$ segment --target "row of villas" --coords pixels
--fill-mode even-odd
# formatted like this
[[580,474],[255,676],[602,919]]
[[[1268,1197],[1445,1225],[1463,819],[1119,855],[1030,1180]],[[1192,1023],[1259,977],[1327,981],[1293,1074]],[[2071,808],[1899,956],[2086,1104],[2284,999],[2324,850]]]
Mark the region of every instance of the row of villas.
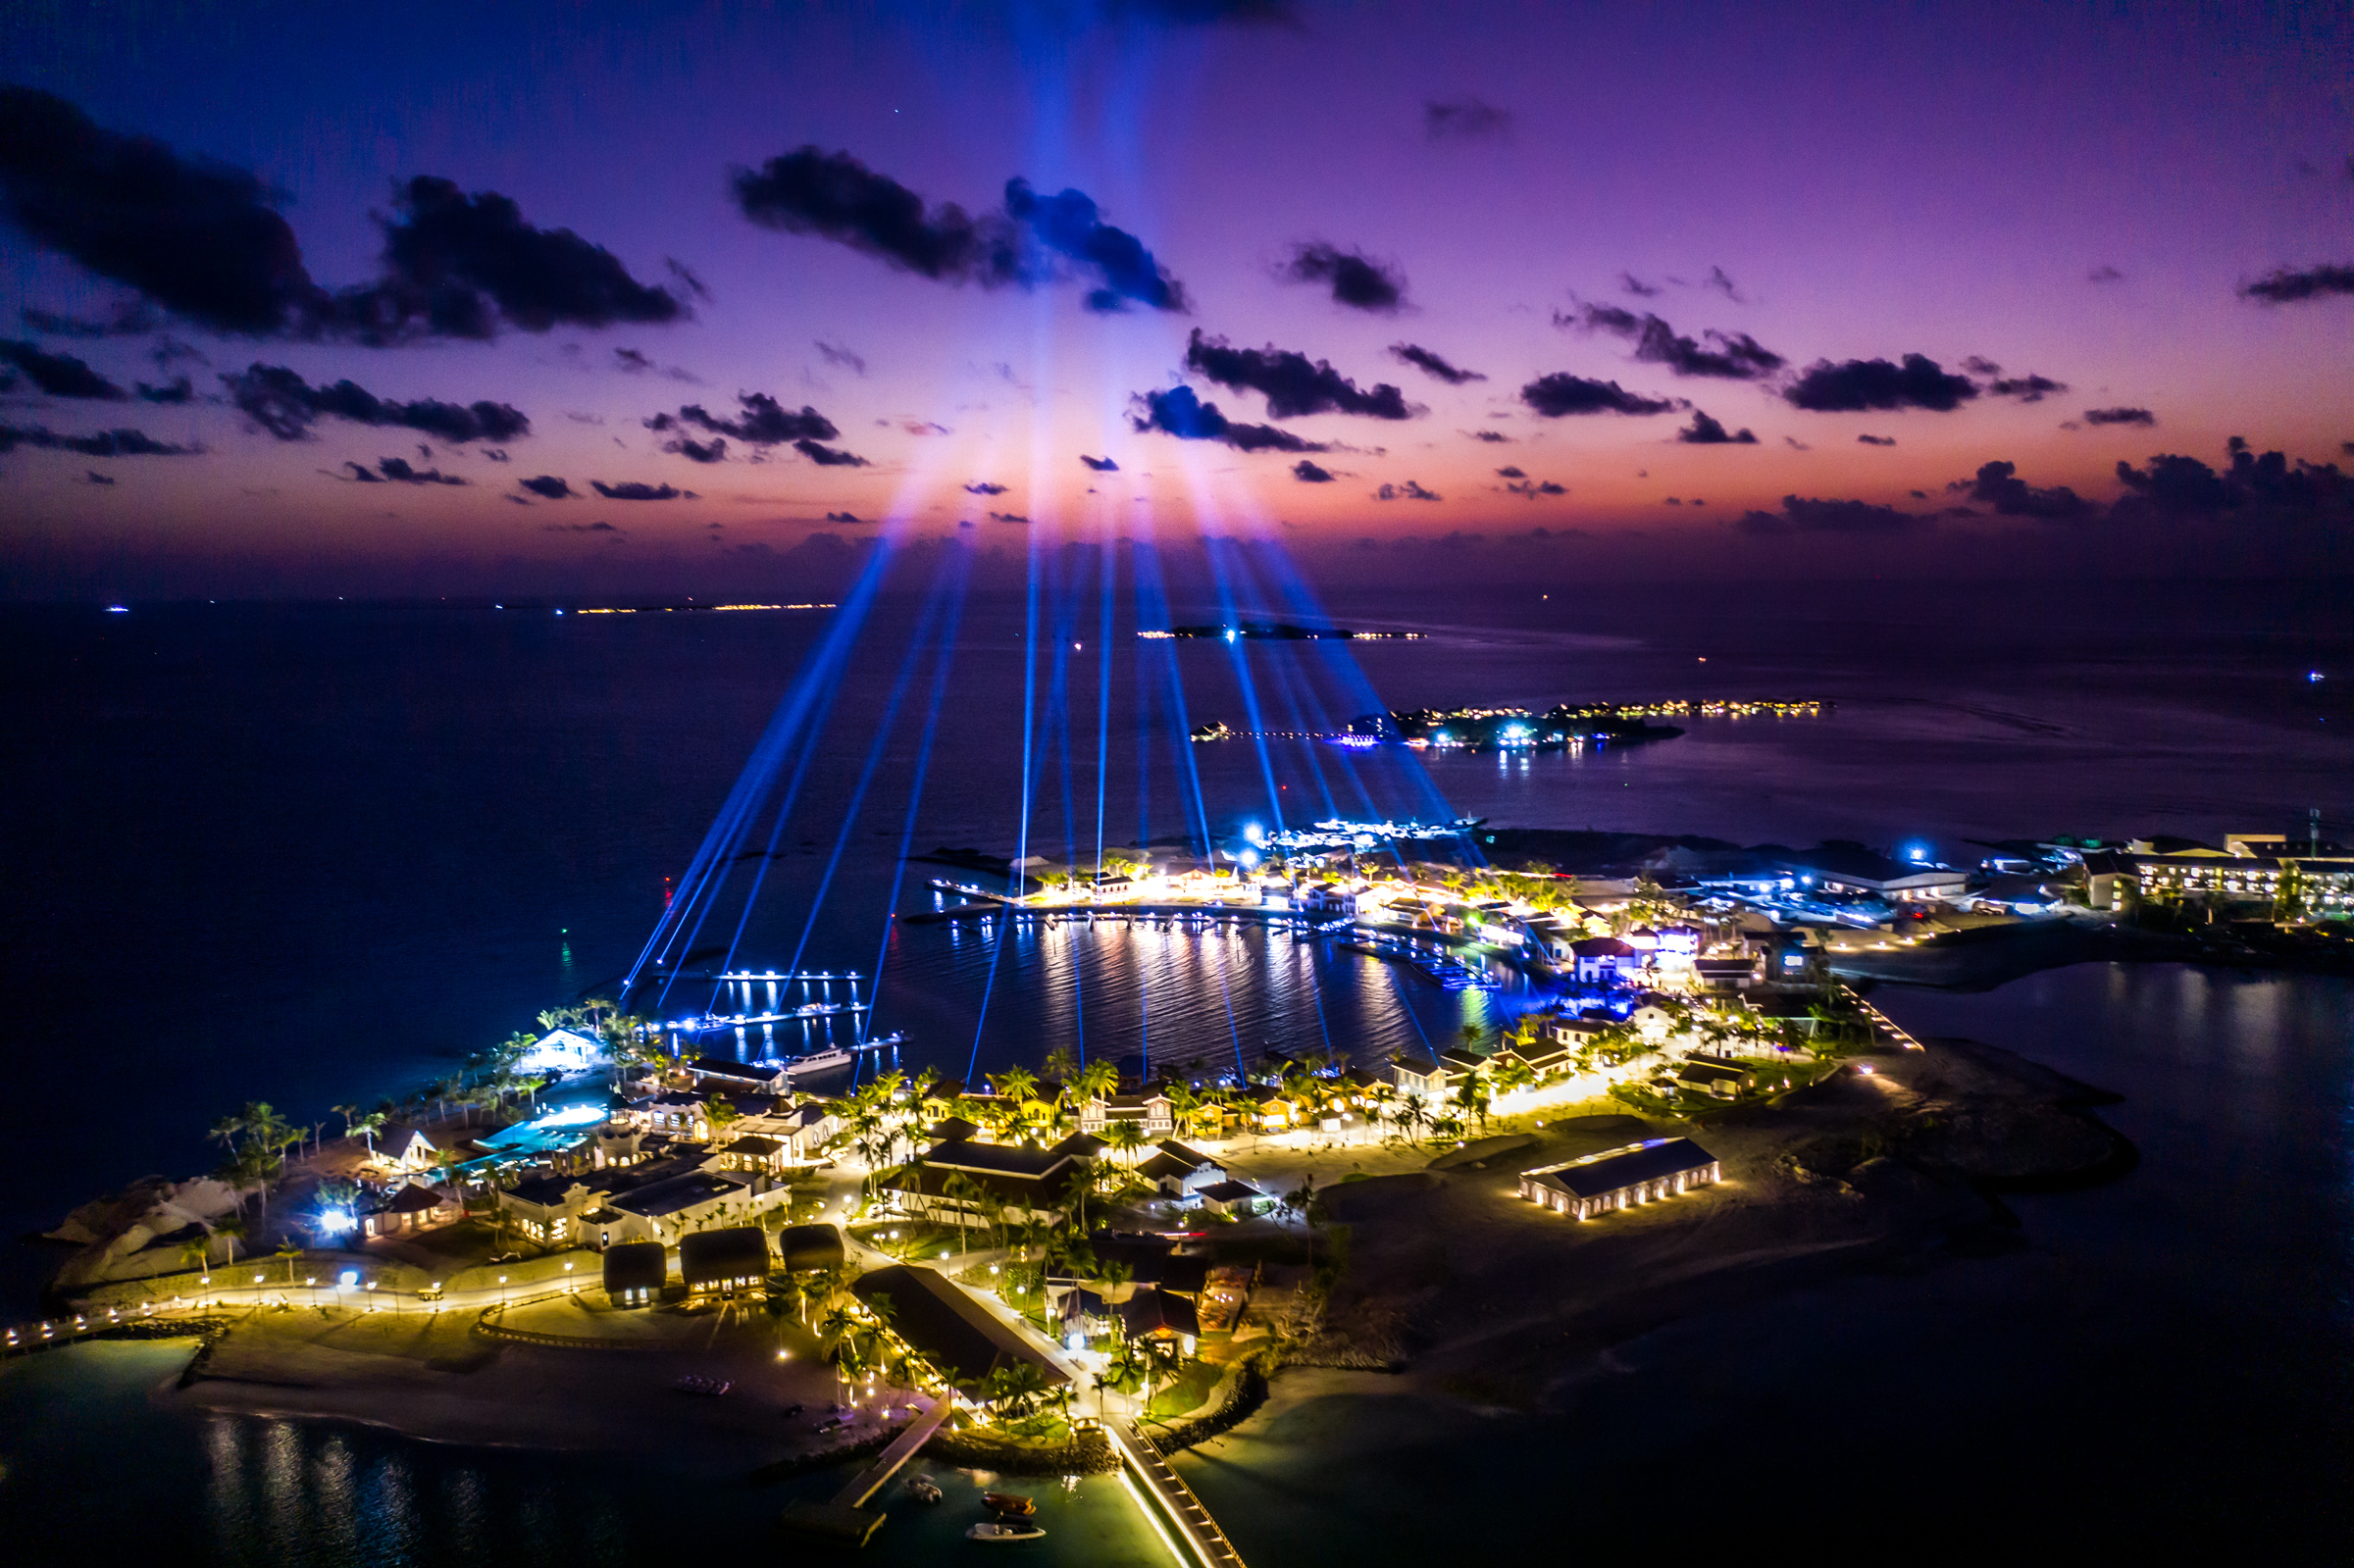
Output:
[[[883,1177],[879,1185],[914,1217],[943,1224],[972,1226],[987,1224],[994,1215],[1017,1222],[1060,1223],[1073,1209],[1076,1194],[1089,1189],[1106,1146],[1101,1138],[1079,1131],[1047,1147],[983,1141],[972,1125],[951,1120],[933,1129],[931,1146],[919,1157]],[[1180,1206],[1233,1214],[1254,1213],[1266,1194],[1238,1179],[1220,1161],[1172,1139],[1163,1139],[1136,1169],[1161,1197]]]
[[2096,910],[2121,911],[2135,902],[2200,898],[2222,903],[2274,904],[2288,890],[2301,899],[2309,916],[2327,918],[2354,914],[2354,858],[2336,854],[2298,855],[2286,852],[2296,842],[2280,835],[2229,835],[2224,851],[2200,848],[2172,854],[2104,850],[2083,855],[2087,904]]

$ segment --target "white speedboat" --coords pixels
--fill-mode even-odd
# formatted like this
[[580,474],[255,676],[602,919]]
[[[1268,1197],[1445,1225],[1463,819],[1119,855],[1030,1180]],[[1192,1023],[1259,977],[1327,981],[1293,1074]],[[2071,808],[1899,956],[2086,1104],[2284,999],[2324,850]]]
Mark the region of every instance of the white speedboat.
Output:
[[854,1059],[850,1051],[839,1048],[833,1048],[789,1061],[784,1070],[788,1081],[801,1077],[810,1076],[847,1065]]
[[1046,1533],[1042,1528],[1025,1519],[1007,1519],[1001,1518],[974,1524],[967,1529],[966,1537],[973,1541],[998,1543],[1029,1541],[1043,1538]]

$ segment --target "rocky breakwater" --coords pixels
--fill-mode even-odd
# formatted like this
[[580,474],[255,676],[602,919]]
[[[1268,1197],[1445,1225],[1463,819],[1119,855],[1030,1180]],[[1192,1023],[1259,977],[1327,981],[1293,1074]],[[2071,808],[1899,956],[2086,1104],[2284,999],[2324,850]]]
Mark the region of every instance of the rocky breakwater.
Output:
[[80,1205],[41,1239],[74,1248],[54,1273],[48,1290],[55,1296],[68,1297],[102,1284],[152,1277],[187,1267],[181,1248],[192,1240],[209,1239],[214,1224],[239,1210],[239,1196],[226,1184],[206,1177],[179,1182],[153,1175],[132,1184],[118,1192]]

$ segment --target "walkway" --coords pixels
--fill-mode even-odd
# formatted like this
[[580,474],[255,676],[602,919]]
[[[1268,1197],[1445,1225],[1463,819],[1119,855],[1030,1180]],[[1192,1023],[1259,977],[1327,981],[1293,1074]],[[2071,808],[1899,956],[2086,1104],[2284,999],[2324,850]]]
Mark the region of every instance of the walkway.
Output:
[[892,1477],[939,1429],[952,1412],[954,1400],[944,1397],[935,1400],[929,1410],[915,1420],[865,1469],[859,1472],[831,1501],[830,1506],[836,1508],[859,1508],[884,1487]]
[[1126,1417],[1113,1417],[1106,1420],[1106,1429],[1127,1467],[1139,1476],[1201,1568],[1243,1568],[1242,1558],[1188,1486]]

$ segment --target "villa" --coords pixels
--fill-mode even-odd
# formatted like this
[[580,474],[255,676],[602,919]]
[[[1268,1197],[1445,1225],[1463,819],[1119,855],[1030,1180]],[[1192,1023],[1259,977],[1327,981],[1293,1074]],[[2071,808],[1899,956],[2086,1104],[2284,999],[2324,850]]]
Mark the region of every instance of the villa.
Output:
[[1751,1069],[1732,1059],[1696,1053],[1676,1065],[1672,1081],[1675,1087],[1682,1090],[1706,1093],[1719,1098],[1731,1098],[1754,1085],[1755,1075]]
[[1521,1173],[1518,1195],[1552,1211],[1585,1220],[1598,1214],[1678,1194],[1694,1187],[1721,1181],[1720,1162],[1687,1138],[1654,1139]]
[[627,1242],[608,1248],[602,1259],[602,1285],[615,1307],[651,1305],[660,1295],[668,1280],[667,1251],[659,1242]]
[[1638,976],[1645,966],[1645,955],[1627,942],[1612,936],[1597,936],[1569,943],[1577,983],[1581,985],[1607,985]]
[[1192,1354],[1202,1330],[1195,1303],[1182,1295],[1150,1286],[1135,1290],[1116,1310],[1127,1339],[1155,1339],[1178,1341],[1184,1353]]
[[881,1187],[897,1194],[909,1212],[919,1217],[962,1224],[980,1218],[988,1200],[1002,1204],[1008,1218],[1056,1222],[1065,1213],[1067,1190],[1104,1146],[1100,1138],[1076,1132],[1048,1149],[957,1139],[935,1144],[924,1156],[883,1179]]
[[1152,1156],[1139,1166],[1138,1173],[1142,1179],[1151,1184],[1161,1195],[1182,1203],[1193,1200],[1203,1189],[1226,1179],[1230,1173],[1227,1168],[1209,1156],[1172,1139],[1159,1142]]
[[1082,1132],[1101,1136],[1114,1121],[1136,1122],[1149,1140],[1173,1133],[1175,1125],[1173,1103],[1167,1094],[1156,1090],[1137,1092],[1116,1092],[1108,1097],[1093,1097],[1082,1103],[1077,1114]]
[[357,1217],[363,1236],[377,1237],[429,1228],[460,1218],[463,1209],[455,1193],[445,1187],[429,1187],[411,1182],[389,1195],[361,1210]]
[[691,1297],[698,1292],[715,1293],[727,1298],[765,1281],[771,1263],[765,1231],[756,1225],[699,1231],[681,1237],[678,1246],[682,1278]]
[[1229,1179],[1200,1189],[1197,1195],[1203,1208],[1211,1212],[1246,1217],[1255,1214],[1267,1195],[1258,1189],[1243,1181]]

